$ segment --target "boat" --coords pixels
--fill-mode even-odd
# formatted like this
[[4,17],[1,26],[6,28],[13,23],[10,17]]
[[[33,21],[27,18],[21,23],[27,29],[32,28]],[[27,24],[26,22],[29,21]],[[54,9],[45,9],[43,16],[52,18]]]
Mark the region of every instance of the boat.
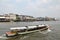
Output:
[[30,26],[20,27],[16,27],[10,28],[10,31],[6,32],[5,35],[7,37],[13,37],[19,35],[27,34],[37,32],[44,33],[42,34],[50,32],[52,30],[50,30],[48,25],[42,24],[40,25]]

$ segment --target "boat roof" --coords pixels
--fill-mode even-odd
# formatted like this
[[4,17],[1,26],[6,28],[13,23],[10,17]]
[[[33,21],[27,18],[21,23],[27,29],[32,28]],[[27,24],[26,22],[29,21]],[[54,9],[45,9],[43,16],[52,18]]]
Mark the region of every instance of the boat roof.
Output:
[[38,25],[38,27],[47,26],[45,25]]
[[28,26],[27,27],[20,27],[16,27],[10,28],[10,30],[21,29],[21,30],[26,29],[27,29],[27,28],[28,27],[28,28],[29,29],[36,28],[38,26]]
[[33,26],[21,27],[16,27],[10,28],[10,30],[14,30],[19,29],[19,30],[28,29],[26,28],[31,29],[39,27],[45,26],[47,25],[39,25],[37,26]]
[[14,28],[10,28],[10,30],[21,29],[21,30],[24,29],[28,29],[25,27],[12,27]]
[[28,29],[36,28],[38,26],[28,26]]

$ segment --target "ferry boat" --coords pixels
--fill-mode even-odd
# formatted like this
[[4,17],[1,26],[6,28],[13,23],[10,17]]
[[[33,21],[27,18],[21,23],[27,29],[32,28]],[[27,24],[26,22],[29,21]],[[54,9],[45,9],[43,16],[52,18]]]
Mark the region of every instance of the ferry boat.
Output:
[[26,34],[35,32],[39,32],[45,34],[43,33],[47,33],[51,31],[52,30],[50,30],[48,25],[38,25],[34,26],[30,26],[20,27],[14,27],[9,29],[11,30],[5,33],[6,37],[14,37],[14,36]]

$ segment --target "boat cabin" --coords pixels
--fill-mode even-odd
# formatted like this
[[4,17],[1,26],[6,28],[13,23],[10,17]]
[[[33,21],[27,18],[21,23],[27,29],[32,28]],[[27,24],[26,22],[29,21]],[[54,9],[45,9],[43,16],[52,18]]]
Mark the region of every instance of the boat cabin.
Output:
[[27,28],[25,27],[13,27],[15,28],[10,28],[11,31],[21,32],[25,32]]
[[38,25],[37,29],[40,29],[47,28],[47,25]]
[[11,31],[20,32],[30,31],[43,29],[48,27],[45,25],[38,25],[36,26],[31,26],[19,27],[10,28]]
[[28,31],[30,31],[37,30],[37,26],[28,26],[27,32]]

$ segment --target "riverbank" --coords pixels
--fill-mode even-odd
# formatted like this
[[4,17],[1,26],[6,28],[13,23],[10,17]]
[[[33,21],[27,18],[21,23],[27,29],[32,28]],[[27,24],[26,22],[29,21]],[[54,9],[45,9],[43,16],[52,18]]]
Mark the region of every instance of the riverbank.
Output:
[[[36,22],[34,21],[0,21],[1,22]],[[53,21],[53,20],[52,19],[52,21]]]

